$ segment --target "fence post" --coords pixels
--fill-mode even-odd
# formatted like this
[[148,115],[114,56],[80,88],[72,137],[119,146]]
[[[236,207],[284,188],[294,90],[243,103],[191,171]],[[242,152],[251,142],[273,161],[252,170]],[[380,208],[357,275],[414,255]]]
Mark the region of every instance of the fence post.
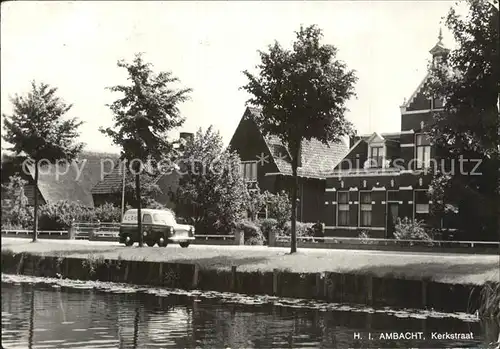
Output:
[[72,240],[74,240],[76,235],[76,231],[75,220],[73,219],[70,224],[69,228],[68,229],[68,238]]
[[199,268],[198,264],[195,264],[194,267],[193,277],[192,284],[192,288],[195,289],[198,287],[199,277]]
[[427,306],[427,283],[424,279],[421,283],[421,290],[422,304],[421,302],[422,307],[426,308]]
[[367,299],[367,304],[371,306],[372,304],[373,306],[373,278],[371,275],[367,275],[366,277]]
[[321,298],[323,289],[322,288],[323,286],[322,282],[321,273],[316,273],[315,278],[315,294],[316,298]]
[[236,286],[237,270],[237,266],[232,266],[231,269],[231,291],[234,292],[236,291]]
[[273,229],[272,228],[269,232],[268,241],[268,246],[271,247],[276,247],[276,231]]
[[101,223],[98,219],[96,225],[94,225],[89,233],[89,240],[94,240],[95,238],[95,237],[100,230],[100,227]]
[[244,245],[244,234],[243,230],[238,229],[235,231],[234,238],[235,240],[234,244],[237,245]]
[[273,268],[273,296],[277,296],[278,294],[278,280],[279,270],[275,268],[274,270]]

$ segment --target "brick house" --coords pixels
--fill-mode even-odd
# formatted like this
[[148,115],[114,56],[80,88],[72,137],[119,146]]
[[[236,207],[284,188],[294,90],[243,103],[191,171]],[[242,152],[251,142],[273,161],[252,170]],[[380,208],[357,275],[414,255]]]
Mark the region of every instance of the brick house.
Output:
[[[429,98],[423,92],[429,77],[429,72],[408,100],[400,107],[401,115],[401,131],[394,133],[376,133],[355,137],[350,140],[350,148],[347,154],[331,174],[327,175],[325,194],[323,220],[326,226],[325,236],[338,236],[357,237],[361,231],[367,231],[370,237],[379,238],[393,238],[394,226],[397,217],[407,217],[411,219],[423,220],[428,225],[441,228],[444,222],[430,215],[431,201],[427,195],[431,176],[428,170],[431,159],[436,158],[436,151],[422,131],[425,125],[433,121],[433,111],[443,110],[443,102],[437,99]],[[441,58],[449,51],[442,45],[440,33],[439,41],[430,51],[434,64],[439,64]]]
[[[273,136],[265,137],[253,119],[261,111],[255,108],[247,107],[235,131],[229,144],[229,148],[239,154],[241,161],[241,169],[244,177],[250,187],[258,185],[261,191],[268,191],[272,193],[276,193],[282,190],[289,190],[293,181],[290,153],[280,140]],[[347,145],[341,142],[327,145],[313,139],[309,141],[302,141],[298,173],[299,179],[297,216],[299,221],[306,222],[315,222],[322,219],[322,211],[324,200],[326,178],[325,174],[330,172],[340,161],[348,150]]]

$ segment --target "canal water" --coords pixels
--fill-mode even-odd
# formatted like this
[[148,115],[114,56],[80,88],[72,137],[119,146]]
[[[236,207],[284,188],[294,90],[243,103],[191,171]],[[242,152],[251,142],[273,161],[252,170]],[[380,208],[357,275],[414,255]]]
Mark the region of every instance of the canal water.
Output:
[[[492,347],[498,336],[498,324],[491,321],[481,321],[474,316],[465,314],[445,314],[431,311],[379,309],[268,297],[249,297],[233,294],[224,294],[212,292],[169,290],[108,283],[84,282],[2,274],[2,347],[6,349],[23,348],[255,348],[354,348],[367,347],[390,348],[483,348]],[[441,335],[472,336],[468,339],[432,338],[432,333]],[[392,339],[382,338],[394,333],[415,339]]]

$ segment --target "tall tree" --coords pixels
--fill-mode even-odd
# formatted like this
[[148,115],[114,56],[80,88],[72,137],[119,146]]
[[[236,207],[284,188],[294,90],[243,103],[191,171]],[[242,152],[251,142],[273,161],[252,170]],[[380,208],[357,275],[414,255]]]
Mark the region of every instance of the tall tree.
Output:
[[82,123],[75,118],[67,118],[66,115],[72,106],[65,103],[61,98],[56,95],[57,89],[43,83],[38,84],[33,81],[31,85],[31,91],[26,95],[16,95],[11,99],[14,109],[11,115],[4,115],[5,121],[4,127],[5,133],[3,137],[6,142],[12,144],[11,150],[18,154],[24,153],[34,166],[34,182],[35,186],[34,195],[34,209],[33,242],[37,241],[38,229],[38,181],[40,166],[46,163],[55,163],[60,160],[73,160],[83,148],[83,143],[75,142],[79,136],[78,129]]
[[118,61],[118,67],[127,69],[129,85],[119,85],[109,88],[113,92],[123,93],[123,97],[118,99],[109,106],[114,115],[114,127],[100,130],[105,134],[109,136],[113,142],[122,148],[121,158],[128,163],[135,176],[138,217],[138,225],[140,240],[138,245],[143,246],[141,207],[140,173],[146,170],[152,170],[143,164],[150,162],[154,163],[172,155],[175,151],[173,143],[168,140],[167,133],[183,124],[185,120],[181,115],[178,105],[188,100],[191,89],[185,88],[174,88],[174,84],[179,82],[179,78],[173,77],[171,72],[154,73],[152,64],[144,61],[141,54],[136,54],[132,63],[128,63],[122,60]]
[[296,252],[296,213],[298,180],[297,169],[299,164],[301,144],[303,140],[317,139],[326,144],[341,141],[343,136],[354,134],[352,124],[345,119],[346,103],[354,94],[354,85],[357,80],[354,71],[348,69],[345,63],[337,59],[337,49],[331,45],[321,44],[322,31],[314,25],[296,31],[296,39],[291,50],[283,48],[278,42],[268,47],[268,52],[259,51],[262,62],[257,66],[258,74],[254,75],[247,71],[243,71],[249,82],[242,88],[252,95],[247,103],[262,109],[261,116],[255,120],[264,133],[277,136],[290,150],[293,176],[291,225],[292,229],[291,253]]
[[[451,171],[451,165],[447,170],[439,169],[434,173],[431,194],[435,201],[440,203],[434,210],[442,214],[448,208],[458,209],[460,226],[468,234],[468,238],[485,239],[493,239],[500,226],[498,221],[500,214],[499,148],[500,128],[498,102],[500,89],[499,24],[499,11],[493,4],[480,0],[467,0],[468,15],[464,17],[460,15],[455,8],[451,8],[446,18],[446,25],[453,35],[458,46],[442,59],[441,64],[434,64],[431,68],[432,75],[428,93],[445,100],[444,111],[434,113],[434,122],[427,126],[431,139],[437,146],[441,156],[455,163],[455,170]],[[462,157],[462,170],[458,167]]]
[[222,136],[210,127],[204,133],[200,128],[193,139],[187,143],[184,148],[183,158],[184,162],[181,166],[182,175],[179,180],[179,186],[176,199],[183,214],[191,217],[196,229],[201,232],[228,232],[242,216],[246,206],[247,193],[246,186],[239,170],[240,159],[237,153],[224,150]]

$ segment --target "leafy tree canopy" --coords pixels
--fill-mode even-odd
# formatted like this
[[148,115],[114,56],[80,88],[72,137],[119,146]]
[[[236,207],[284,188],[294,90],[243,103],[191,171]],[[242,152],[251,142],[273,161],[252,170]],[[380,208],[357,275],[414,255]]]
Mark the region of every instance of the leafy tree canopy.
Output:
[[204,133],[200,128],[192,140],[185,145],[183,156],[184,163],[181,167],[182,174],[179,181],[179,188],[177,194],[177,201],[179,205],[180,215],[191,217],[196,228],[199,233],[210,233],[229,232],[234,226],[236,221],[241,218],[245,208],[246,186],[239,171],[239,158],[237,154],[224,149],[221,135],[210,127]]
[[62,159],[72,160],[82,149],[84,144],[75,142],[79,135],[78,128],[82,123],[75,118],[66,118],[65,116],[72,106],[67,104],[56,95],[57,89],[43,83],[38,84],[33,81],[31,85],[31,91],[26,95],[16,95],[11,99],[14,109],[12,115],[4,115],[5,122],[3,139],[12,145],[9,149],[18,154],[24,154],[34,161],[45,159],[51,162]]
[[171,130],[182,125],[185,120],[181,115],[179,108],[179,104],[188,100],[191,89],[186,88],[178,89],[172,86],[180,80],[168,72],[153,73],[152,64],[144,61],[141,54],[136,54],[135,58],[131,64],[122,60],[118,62],[118,66],[127,70],[130,85],[118,85],[110,88],[111,91],[122,93],[123,97],[118,99],[109,106],[114,115],[114,127],[100,130],[105,134],[109,136],[114,143],[122,147],[122,158],[127,160],[138,159],[143,161],[152,160],[161,160],[163,156],[171,154],[174,150],[173,143],[168,141],[167,133]]
[[[427,126],[431,139],[437,146],[441,156],[456,163],[455,171],[436,171],[431,186],[431,195],[442,204],[436,206],[436,211],[446,211],[446,207],[458,207],[460,213],[461,227],[469,233],[469,237],[486,238],[498,228],[500,189],[499,173],[500,169],[499,156],[500,123],[498,101],[500,89],[499,38],[499,10],[489,2],[478,0],[467,0],[468,16],[460,16],[455,8],[451,9],[446,18],[446,25],[453,34],[458,47],[443,58],[442,64],[435,64],[431,69],[431,79],[428,92],[445,100],[444,111],[435,113],[433,123]],[[460,171],[457,163],[462,156],[467,162],[464,167],[465,171]],[[479,166],[474,168],[479,161]]]
[[333,45],[321,45],[322,31],[315,26],[301,27],[296,34],[296,39],[291,50],[284,48],[277,42],[268,47],[268,52],[259,51],[262,62],[257,66],[258,74],[254,75],[247,71],[243,71],[249,82],[242,88],[252,95],[247,103],[262,108],[262,116],[256,120],[262,130],[267,134],[275,135],[291,148],[293,157],[293,149],[299,145],[301,140],[315,138],[326,143],[330,141],[339,141],[342,136],[353,133],[352,124],[343,117],[347,109],[346,103],[354,94],[354,85],[357,80],[354,71],[348,70],[345,63],[337,59],[337,50]]

